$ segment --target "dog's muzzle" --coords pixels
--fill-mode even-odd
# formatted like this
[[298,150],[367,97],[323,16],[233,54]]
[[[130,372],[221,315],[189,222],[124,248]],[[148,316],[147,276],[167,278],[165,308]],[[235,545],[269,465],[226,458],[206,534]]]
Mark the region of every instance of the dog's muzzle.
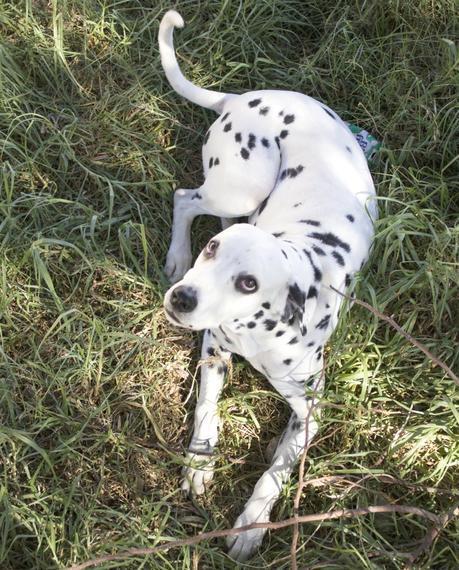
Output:
[[196,307],[198,303],[197,295],[197,291],[193,287],[187,286],[177,286],[171,293],[169,301],[171,307],[175,312],[182,313],[189,313],[193,311]]

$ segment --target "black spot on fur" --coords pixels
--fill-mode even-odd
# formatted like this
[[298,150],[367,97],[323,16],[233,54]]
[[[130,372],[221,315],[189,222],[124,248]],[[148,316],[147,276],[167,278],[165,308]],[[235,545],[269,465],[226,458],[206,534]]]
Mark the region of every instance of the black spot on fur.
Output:
[[304,305],[305,299],[305,291],[301,290],[297,283],[292,284],[294,285],[289,286],[289,295],[294,302],[298,307],[302,307]]
[[277,334],[274,336],[278,337],[282,336],[286,331],[281,330],[275,333]]
[[304,336],[307,334],[307,327],[305,325],[301,325],[300,328],[301,335]]
[[276,136],[275,139],[275,141],[279,149],[280,149],[280,141],[278,136]]
[[266,319],[263,323],[265,326],[266,330],[270,331],[274,329],[278,322],[270,319]]
[[336,260],[340,266],[344,266],[345,264],[344,258],[343,257],[340,253],[336,251],[332,251],[332,255]]
[[331,232],[323,233],[315,232],[307,236],[316,239],[327,245],[334,247],[338,247],[342,248],[345,252],[350,252],[351,249],[349,245],[343,241]]
[[193,200],[196,199],[201,200],[202,198],[201,193],[200,195],[197,191],[195,194],[194,193],[191,199]]
[[295,208],[303,204],[301,203],[303,202],[299,202],[293,205],[295,206],[292,207],[296,207]]
[[283,250],[281,250],[282,253],[287,260],[288,258],[288,257],[285,251]]
[[284,119],[284,123],[287,124],[293,123],[295,119],[295,116],[292,114],[288,114],[290,115],[285,115]]
[[261,203],[258,210],[258,215],[260,215],[262,213],[266,206],[268,202],[269,196],[265,198]]
[[279,112],[279,116],[283,116],[284,112],[283,110]]
[[249,101],[248,106],[251,108],[253,108],[257,106],[261,103],[261,98],[259,98]]
[[314,383],[315,379],[315,376],[313,375],[306,380],[306,385],[307,387],[311,387]]
[[329,314],[323,317],[316,326],[317,329],[324,329],[328,326],[330,319],[331,315]]
[[262,307],[268,310],[270,309],[271,305],[269,302],[264,302],[263,304],[262,302]]
[[317,354],[317,358],[316,358],[318,362],[320,360],[322,356],[322,352],[320,352]]
[[203,144],[205,145],[208,142],[210,134],[210,130],[208,130],[205,136]]
[[307,256],[313,269],[314,273],[314,277],[315,281],[321,281],[322,277],[322,273],[320,269],[315,265],[311,255],[309,251],[305,249],[303,249],[304,254]]
[[293,283],[295,284],[289,286],[288,293],[285,305],[281,319],[282,322],[286,322],[291,326],[294,322],[297,317],[301,321],[303,315],[306,296],[305,292],[299,287],[297,283]]
[[284,362],[283,363],[286,365],[290,365],[292,361],[292,359],[286,359],[282,361]]
[[290,345],[296,344],[298,343],[298,339],[296,336],[292,338],[288,343]]
[[336,118],[329,110],[324,107],[321,108],[333,119],[336,120]]
[[297,420],[291,423],[291,430],[294,431],[299,431],[301,427],[301,421]]
[[245,148],[243,147],[240,152],[243,159],[247,160],[248,158],[249,160],[250,155],[249,151]]
[[330,306],[327,302],[325,305],[325,309],[326,307],[327,309],[331,307]]
[[225,364],[220,364],[217,370],[219,374],[225,374],[227,371],[227,365]]
[[247,147],[251,150],[256,147],[256,137],[254,134],[250,133],[248,139]]
[[280,136],[281,139],[283,139],[287,137],[289,133],[290,132],[286,129],[285,129],[281,131],[279,136]]
[[304,170],[304,167],[301,165],[296,166],[298,167],[292,168],[288,168],[283,170],[280,177],[281,181],[287,177],[294,178]]
[[261,318],[263,316],[264,312],[263,310],[259,310],[258,312],[254,314],[254,318],[257,319]]
[[218,157],[214,159],[214,166],[216,166],[220,164],[219,158]]
[[208,347],[207,352],[208,355],[211,356],[215,356],[215,349],[212,347]]
[[307,219],[303,219],[298,221],[300,222],[298,223],[302,223],[318,227],[319,226],[322,224],[319,221]]
[[252,329],[256,327],[256,323],[252,321],[251,320],[248,324],[247,322],[247,328]]
[[212,168],[213,164],[213,158],[212,156],[209,160],[209,169]]
[[347,216],[346,214],[346,218],[352,223],[356,220],[355,219],[353,215],[352,214],[348,214]]
[[266,116],[269,111],[269,107],[267,106],[260,108],[259,114],[265,116]]
[[[227,342],[229,344],[233,344],[231,340],[228,337],[224,331],[221,325],[220,324],[219,329],[222,333],[224,337],[225,342]],[[216,334],[212,333],[214,337],[216,336],[214,335]]]
[[346,274],[345,277],[345,286],[348,287],[351,283],[351,278],[349,274]]
[[270,146],[269,140],[267,138],[263,138],[262,137],[261,142],[264,147],[269,148]]
[[311,347],[314,346],[315,342],[313,341],[312,341],[308,343],[307,346],[307,347]]
[[229,132],[232,128],[232,124],[233,123],[229,122],[224,126],[224,132]]
[[227,119],[230,114],[230,112],[228,112],[221,118],[221,122],[223,122]]
[[236,132],[238,133],[235,133],[235,141],[239,143],[242,141],[242,136],[240,132]]
[[314,252],[318,255],[323,256],[327,255],[326,254],[320,247],[313,245],[312,248]]
[[284,235],[285,232],[275,232],[277,233],[272,233],[273,236],[277,238],[278,238]]
[[346,147],[345,147],[348,152],[352,154],[352,151],[350,147],[346,145]]
[[318,296],[318,292],[316,287],[314,286],[310,286],[309,291],[308,289],[307,299],[312,299],[310,298],[316,297]]

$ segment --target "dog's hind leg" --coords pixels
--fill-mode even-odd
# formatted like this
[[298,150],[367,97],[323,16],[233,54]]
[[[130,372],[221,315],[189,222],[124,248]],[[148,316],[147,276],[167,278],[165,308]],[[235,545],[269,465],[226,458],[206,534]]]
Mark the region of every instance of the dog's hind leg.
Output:
[[190,231],[193,220],[196,216],[205,214],[228,218],[235,218],[248,215],[254,211],[258,205],[258,201],[243,190],[233,190],[230,200],[216,192],[209,191],[209,186],[204,185],[197,189],[179,189],[175,191],[172,232],[172,238],[166,260],[165,273],[172,283],[179,281],[191,266],[192,257],[190,239]]
[[197,215],[208,213],[201,203],[202,199],[199,189],[195,190],[187,189],[177,189],[174,195],[174,203],[172,233],[172,237],[166,260],[165,273],[171,282],[174,283],[182,278],[191,265],[192,257],[190,239],[190,231],[193,220]]
[[182,490],[193,495],[203,494],[206,484],[210,482],[213,477],[213,469],[214,465],[213,454],[218,438],[219,416],[218,418],[217,404],[223,385],[225,375],[231,355],[227,350],[221,349],[208,329],[204,335],[201,356],[202,360],[200,390],[195,412],[194,431],[185,460],[186,464],[183,471],[184,479],[181,486]]

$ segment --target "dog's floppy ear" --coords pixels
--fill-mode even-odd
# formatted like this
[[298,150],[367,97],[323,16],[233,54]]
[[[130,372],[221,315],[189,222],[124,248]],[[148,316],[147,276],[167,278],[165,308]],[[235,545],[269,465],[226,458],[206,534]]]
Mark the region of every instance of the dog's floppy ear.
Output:
[[287,298],[284,310],[281,319],[282,322],[292,324],[295,319],[302,320],[305,308],[306,293],[301,289],[297,283],[289,285]]
[[316,307],[318,295],[318,290],[315,285],[311,285],[307,290],[303,290],[298,284],[296,281],[289,285],[287,298],[283,313],[280,320],[285,323],[292,324],[296,319],[300,325],[300,331],[303,336],[307,334],[309,323]]

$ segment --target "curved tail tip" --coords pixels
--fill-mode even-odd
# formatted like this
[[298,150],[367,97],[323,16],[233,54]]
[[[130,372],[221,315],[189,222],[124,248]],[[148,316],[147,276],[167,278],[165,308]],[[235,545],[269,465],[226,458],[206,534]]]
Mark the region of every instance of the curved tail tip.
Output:
[[164,24],[170,25],[174,27],[183,28],[184,26],[184,21],[182,17],[177,11],[173,10],[170,10],[166,12],[166,13],[163,17],[161,23]]

